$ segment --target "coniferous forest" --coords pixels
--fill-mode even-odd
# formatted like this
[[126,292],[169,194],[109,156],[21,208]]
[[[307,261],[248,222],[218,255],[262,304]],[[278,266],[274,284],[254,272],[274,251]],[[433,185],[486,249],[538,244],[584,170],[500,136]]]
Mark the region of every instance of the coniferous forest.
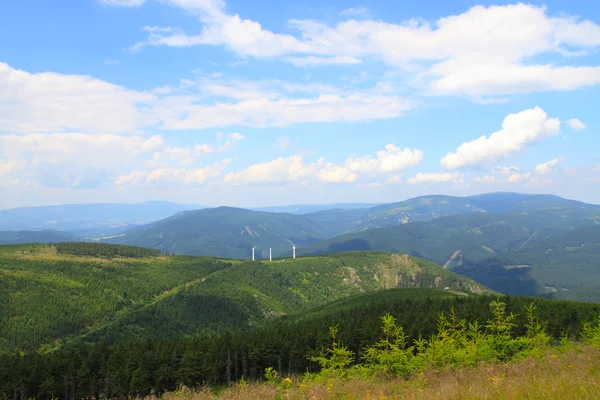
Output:
[[63,244],[0,246],[0,300],[2,321],[0,347],[0,397],[8,399],[41,398],[112,398],[165,393],[185,387],[218,387],[241,381],[283,382],[282,378],[306,375],[306,379],[336,376],[411,376],[426,368],[473,365],[479,362],[502,362],[538,354],[545,346],[563,346],[574,341],[593,341],[600,329],[591,325],[600,313],[599,304],[500,295],[429,262],[412,257],[382,253],[361,252],[254,263],[203,257],[167,256],[141,248],[92,243],[67,243]]

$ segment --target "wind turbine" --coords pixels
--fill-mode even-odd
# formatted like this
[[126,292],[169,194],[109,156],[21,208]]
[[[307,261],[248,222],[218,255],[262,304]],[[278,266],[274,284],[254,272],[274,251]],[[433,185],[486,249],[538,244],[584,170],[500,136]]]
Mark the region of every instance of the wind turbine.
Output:
[[272,250],[270,247],[269,252],[269,258],[271,262],[272,260]]
[[252,251],[252,261],[256,260],[255,259],[255,250],[256,246],[255,246],[251,249]]
[[295,253],[296,248],[294,244],[293,246],[293,259],[297,258],[296,257],[296,251]]

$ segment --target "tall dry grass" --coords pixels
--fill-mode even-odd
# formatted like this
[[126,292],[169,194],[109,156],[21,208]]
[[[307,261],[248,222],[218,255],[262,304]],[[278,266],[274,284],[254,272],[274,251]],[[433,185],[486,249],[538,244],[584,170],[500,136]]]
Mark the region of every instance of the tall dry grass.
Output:
[[320,382],[308,382],[297,379],[279,386],[265,383],[237,384],[217,393],[207,388],[194,391],[185,388],[177,393],[167,393],[162,398],[170,400],[214,400],[315,399],[366,399],[371,400],[394,399],[458,399],[462,400],[481,399],[600,399],[600,352],[589,346],[582,346],[566,352],[550,351],[541,358],[532,358],[508,363],[492,364],[481,364],[473,368],[466,368],[449,371],[427,371],[407,380],[403,379],[382,380],[374,379],[368,380],[356,378],[345,380],[331,380]]

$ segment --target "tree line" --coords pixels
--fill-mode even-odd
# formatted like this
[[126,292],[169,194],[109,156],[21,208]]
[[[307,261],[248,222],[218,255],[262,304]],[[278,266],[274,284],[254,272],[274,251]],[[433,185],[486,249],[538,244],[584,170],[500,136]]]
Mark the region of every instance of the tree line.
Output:
[[432,296],[430,291],[404,289],[371,294],[365,298],[358,297],[298,315],[276,320],[269,324],[251,329],[170,339],[154,339],[111,345],[102,340],[94,344],[78,343],[49,352],[5,353],[0,355],[0,398],[21,399],[32,397],[44,399],[59,398],[124,397],[176,390],[177,386],[222,385],[243,379],[262,380],[269,368],[274,368],[282,376],[319,372],[330,365],[322,360],[331,358],[321,350],[331,348],[331,339],[328,332],[332,325],[337,327],[335,340],[342,344],[347,353],[347,363],[361,364],[365,361],[365,350],[381,339],[380,317],[388,313],[402,329],[403,340],[410,345],[420,338],[428,338],[439,333],[439,313],[452,313],[469,322],[478,321],[482,327],[490,318],[490,303],[494,301],[502,302],[504,316],[514,313],[508,322],[511,326],[509,337],[527,336],[529,316],[523,307],[533,304],[536,309],[536,319],[550,341],[558,341],[562,337],[580,338],[585,321],[592,321],[599,313],[598,305],[517,297],[503,297],[498,299],[488,296],[456,297]]

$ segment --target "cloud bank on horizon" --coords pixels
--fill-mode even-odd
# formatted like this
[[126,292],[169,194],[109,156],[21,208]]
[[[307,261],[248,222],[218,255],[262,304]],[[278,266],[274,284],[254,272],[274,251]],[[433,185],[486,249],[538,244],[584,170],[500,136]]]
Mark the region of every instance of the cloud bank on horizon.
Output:
[[[474,5],[437,15],[430,10],[450,7],[441,2],[401,9],[393,1],[354,5],[313,3],[297,17],[289,18],[289,11],[258,1],[254,9],[222,0],[88,0],[80,10],[63,9],[51,16],[57,24],[74,19],[105,22],[68,27],[79,36],[56,34],[27,23],[33,17],[22,3],[0,4],[15,24],[0,29],[0,34],[22,38],[0,43],[0,208],[73,202],[167,200],[218,205],[252,206],[302,202],[391,201],[428,193],[468,194],[500,190],[544,192],[600,203],[600,185],[596,105],[600,75],[600,6],[582,7],[581,12],[566,12],[558,2],[548,7],[542,4]],[[35,34],[17,35],[29,25]],[[47,35],[44,43],[34,40],[36,36]]]

